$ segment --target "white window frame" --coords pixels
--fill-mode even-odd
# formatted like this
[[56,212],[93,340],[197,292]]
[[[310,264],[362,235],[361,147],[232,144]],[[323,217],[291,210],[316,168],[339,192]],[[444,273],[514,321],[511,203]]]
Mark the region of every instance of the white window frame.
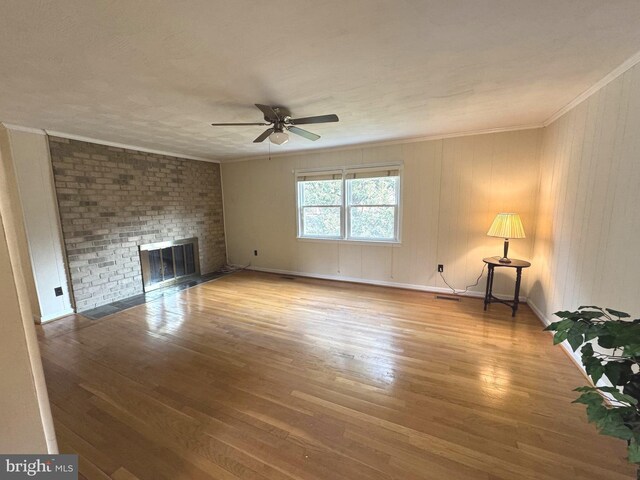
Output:
[[[343,238],[345,234],[344,227],[344,201],[345,190],[344,175],[341,170],[334,170],[323,172],[306,172],[306,174],[296,175],[296,200],[297,212],[298,238],[321,240],[339,240]],[[302,183],[298,178],[312,175],[328,175],[341,175],[341,203],[334,205],[300,205],[300,200],[303,195]],[[304,215],[303,213],[305,208],[340,208],[340,235],[338,236],[303,235],[304,223]]]
[[[370,244],[401,244],[403,172],[403,165],[395,163],[324,169],[307,169],[294,171],[296,211],[296,233],[297,239],[307,241],[327,241]],[[351,205],[347,202],[350,197],[350,183],[346,177],[350,174],[373,172],[379,172],[386,170],[398,170],[398,180],[396,192],[396,205],[380,205],[380,207],[394,206],[394,238],[388,239],[350,237],[350,229],[351,209],[360,206],[374,207],[378,205]],[[324,176],[340,174],[342,180],[340,214],[340,236],[316,236],[303,234],[304,222],[303,212],[304,208],[319,207],[336,207],[339,205],[321,205],[317,206],[307,205],[301,206],[302,190],[302,183],[299,178],[310,176]]]

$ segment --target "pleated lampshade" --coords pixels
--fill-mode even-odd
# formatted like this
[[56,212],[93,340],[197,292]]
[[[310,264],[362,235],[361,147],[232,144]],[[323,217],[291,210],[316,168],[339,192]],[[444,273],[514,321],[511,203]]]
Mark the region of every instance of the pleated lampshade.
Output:
[[515,213],[499,213],[495,218],[487,234],[489,236],[498,237],[508,239],[521,238],[525,238],[525,233],[522,222],[519,215]]

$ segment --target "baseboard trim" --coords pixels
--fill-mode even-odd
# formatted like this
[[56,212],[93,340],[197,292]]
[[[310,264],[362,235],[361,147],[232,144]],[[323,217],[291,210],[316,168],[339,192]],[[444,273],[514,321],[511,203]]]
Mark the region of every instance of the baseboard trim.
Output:
[[[416,284],[411,284],[378,280],[374,280],[338,275],[329,275],[294,271],[253,266],[242,267],[235,265],[235,267],[253,271],[310,278],[320,279],[379,286],[420,291],[433,293],[448,294],[452,294],[452,289],[433,286],[428,286]],[[475,298],[484,298],[484,292],[469,292],[463,293],[456,290],[456,295]],[[513,297],[506,295],[501,295],[495,294],[496,297],[505,300],[511,300]],[[528,298],[520,296],[520,302],[526,303]]]
[[[576,366],[591,385],[593,385],[591,378],[588,375],[581,360],[581,355],[578,353],[573,351],[571,347],[567,341],[563,341],[560,345],[565,353]],[[545,327],[552,323],[552,320],[546,317],[538,306],[531,300],[527,303],[536,316]],[[553,337],[553,332],[548,332],[551,338]]]
[[69,309],[51,315],[36,317],[36,323],[40,324],[45,323],[52,321],[71,315],[75,313],[75,309]]

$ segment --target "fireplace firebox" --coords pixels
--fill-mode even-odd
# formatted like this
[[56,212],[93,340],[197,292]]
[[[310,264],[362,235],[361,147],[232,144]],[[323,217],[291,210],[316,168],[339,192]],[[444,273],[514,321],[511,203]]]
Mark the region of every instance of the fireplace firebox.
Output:
[[154,243],[139,246],[144,290],[145,292],[184,281],[200,274],[198,243],[197,237],[187,239]]

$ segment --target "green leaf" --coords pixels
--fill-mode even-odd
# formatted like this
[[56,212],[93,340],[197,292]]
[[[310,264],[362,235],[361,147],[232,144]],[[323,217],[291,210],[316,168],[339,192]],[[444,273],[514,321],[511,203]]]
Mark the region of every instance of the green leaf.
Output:
[[[572,403],[581,403],[585,404],[598,403],[602,403],[603,397],[597,392],[604,393],[608,393],[618,401],[636,405],[639,401],[630,395],[622,393],[618,388],[605,386],[601,387],[591,387],[586,386],[573,389],[575,391],[584,393],[576,400]],[[616,407],[615,410],[619,411],[625,407]]]
[[579,403],[587,405],[598,404],[596,405],[601,405],[604,399],[594,388],[594,391],[588,391],[579,396],[579,397],[571,403]]
[[599,429],[599,433],[610,436],[626,440],[630,440],[633,436],[631,429],[622,423],[615,423],[607,423]]
[[640,324],[621,320],[607,321],[602,326],[605,330],[604,335],[607,335],[611,337],[610,343],[612,348],[630,345],[640,344]]
[[583,363],[587,361],[585,360],[593,356],[594,354],[593,346],[589,343],[587,343],[582,347],[581,351],[582,355]]
[[610,361],[604,365],[605,374],[610,381],[614,385],[622,385],[627,383],[628,379],[632,373],[631,362],[620,362]]
[[612,315],[613,315],[619,318],[630,318],[630,316],[628,313],[615,310],[608,308],[605,309],[605,310]]
[[623,388],[623,392],[628,395],[632,396],[633,398],[640,399],[640,374],[636,374],[631,375],[631,376],[626,384]]
[[623,348],[622,356],[627,357],[635,357],[640,356],[640,344],[631,344],[629,345],[625,345]]
[[590,320],[599,318],[603,316],[603,313],[600,311],[581,311],[579,315],[579,318]]
[[544,327],[544,331],[556,331],[557,329],[557,327],[560,323],[560,321],[556,321],[558,322],[553,322],[549,324],[545,329]]
[[601,387],[594,387],[594,389],[599,391],[602,392],[608,393],[619,392],[618,388],[611,386],[603,386]]
[[582,334],[586,333],[589,329],[590,328],[590,324],[584,321],[579,321],[575,322],[571,329],[571,331]]
[[627,395],[621,392],[616,390],[615,392],[611,392],[611,394],[614,398],[620,402],[628,403],[633,405],[637,405],[638,404],[638,400],[629,395]]
[[595,385],[598,382],[605,372],[601,360],[595,357],[590,357],[585,363],[585,368],[588,374],[592,379]]
[[588,404],[586,409],[587,411],[587,415],[589,422],[596,423],[600,427],[599,423],[607,418],[608,410],[606,407],[602,406],[602,404],[591,403]]
[[584,336],[582,333],[576,332],[573,329],[568,332],[567,337],[568,342],[572,348],[574,352],[584,343]]
[[578,387],[574,389],[574,391],[579,392],[584,392],[597,391],[598,389],[594,387],[588,386],[581,386],[583,387]]
[[585,340],[588,341],[592,340],[597,337],[604,331],[601,325],[594,324],[590,324],[588,329],[585,335]]
[[601,310],[601,307],[595,306],[581,306],[580,305],[579,310],[590,309]]
[[590,374],[594,383],[597,383],[601,378],[604,374],[604,368],[601,363],[600,365],[595,366],[592,370]]
[[616,344],[615,339],[612,335],[604,334],[600,334],[597,340],[598,345],[606,349],[612,349],[616,347],[615,342]]
[[565,340],[566,340],[568,335],[568,331],[566,330],[562,330],[556,332],[553,338],[553,341],[554,345],[561,343]]
[[573,320],[569,319],[565,319],[558,322],[557,329],[559,331],[568,330],[574,326],[576,322]]
[[640,463],[640,446],[634,437],[630,442],[628,448],[628,461],[631,463]]

